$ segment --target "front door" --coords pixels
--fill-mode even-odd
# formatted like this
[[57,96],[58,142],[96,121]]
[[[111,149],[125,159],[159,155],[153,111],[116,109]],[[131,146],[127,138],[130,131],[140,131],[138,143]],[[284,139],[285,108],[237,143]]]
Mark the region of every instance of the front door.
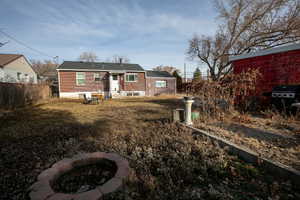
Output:
[[112,86],[111,91],[115,93],[118,92],[119,92],[119,76],[117,75],[112,75],[112,83],[111,88]]

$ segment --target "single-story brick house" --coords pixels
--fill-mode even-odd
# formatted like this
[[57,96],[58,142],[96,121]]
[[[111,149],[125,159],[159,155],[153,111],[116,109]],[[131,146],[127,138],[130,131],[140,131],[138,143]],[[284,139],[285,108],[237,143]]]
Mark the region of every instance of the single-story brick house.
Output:
[[112,97],[131,96],[150,96],[162,94],[176,94],[176,78],[166,72],[150,71],[145,71],[139,64],[115,63],[93,62],[71,61],[64,61],[57,69],[58,73],[59,91],[60,97],[71,98],[78,98],[84,94],[88,97],[93,93],[100,93],[106,96]]

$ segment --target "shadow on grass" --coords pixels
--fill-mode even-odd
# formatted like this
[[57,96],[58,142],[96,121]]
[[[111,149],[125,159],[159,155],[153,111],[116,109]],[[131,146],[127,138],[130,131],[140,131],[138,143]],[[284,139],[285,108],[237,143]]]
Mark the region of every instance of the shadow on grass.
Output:
[[[170,109],[183,108],[184,106],[183,100],[182,99],[174,98],[161,99],[157,98],[158,99],[153,98],[149,99],[145,98],[147,99],[143,99],[143,102],[150,103],[152,103],[160,105]],[[125,102],[129,102],[133,103],[137,102],[141,102],[141,100],[137,98],[138,99],[124,99]]]
[[37,135],[41,135],[45,136],[48,132],[52,132],[52,129],[57,129],[57,127],[62,125],[66,123],[76,122],[75,118],[73,117],[71,113],[64,111],[51,109],[42,109],[38,107],[29,108],[18,110],[4,117],[0,118],[0,138],[5,139],[16,138],[20,139],[21,138],[33,136]]
[[[44,170],[48,168],[56,162],[66,157],[70,157],[81,152],[92,152],[97,150],[95,143],[87,139],[90,137],[101,137],[101,131],[98,131],[92,124],[82,124],[76,121],[70,112],[64,111],[44,109],[37,107],[19,110],[7,116],[0,118],[0,187],[1,195],[0,199],[4,199],[8,200],[13,199],[29,199],[27,193],[27,189],[36,181],[36,177]],[[107,127],[103,121],[98,124],[103,130]]]
[[[107,151],[115,152],[127,157],[134,172],[138,175],[128,183],[135,194],[129,194],[136,198],[130,199],[173,199],[181,195],[182,199],[191,192],[184,193],[186,188],[200,185],[204,192],[210,190],[209,185],[214,184],[218,186],[221,179],[218,172],[211,171],[215,165],[202,169],[208,163],[213,163],[216,150],[214,146],[209,150],[202,151],[210,153],[199,156],[202,152],[194,151],[189,154],[189,148],[185,149],[191,143],[185,143],[190,136],[189,132],[184,133],[182,127],[174,126],[160,123],[169,117],[171,110],[182,100],[155,100],[150,98],[148,102],[163,105],[163,108],[156,106],[152,107],[142,106],[133,106],[109,109],[109,111],[103,111],[99,116],[95,116],[96,120],[91,123],[81,124],[70,112],[51,109],[42,109],[38,107],[18,111],[12,115],[1,119],[0,133],[4,136],[0,141],[0,183],[1,199],[28,199],[27,192],[28,187],[36,181],[36,177],[44,170],[48,168],[54,163],[66,157],[70,157],[81,152]],[[147,151],[143,150],[139,158],[133,158],[135,154],[145,147],[154,149],[157,157],[152,160]],[[249,185],[248,179],[241,181],[237,179],[226,188],[226,193],[235,185]],[[203,178],[204,182],[194,177],[201,175],[200,172],[204,172]],[[168,170],[166,174],[159,170],[163,165]],[[161,193],[155,198],[151,195],[157,194],[156,185]],[[255,188],[250,192],[257,192],[259,188]],[[119,199],[123,199],[127,194],[123,194]],[[208,158],[211,162],[203,162]],[[180,155],[186,150],[187,154]],[[156,182],[154,189],[151,185]],[[241,192],[237,190],[230,193]],[[176,135],[174,131],[181,133]],[[173,183],[172,187],[168,184]]]

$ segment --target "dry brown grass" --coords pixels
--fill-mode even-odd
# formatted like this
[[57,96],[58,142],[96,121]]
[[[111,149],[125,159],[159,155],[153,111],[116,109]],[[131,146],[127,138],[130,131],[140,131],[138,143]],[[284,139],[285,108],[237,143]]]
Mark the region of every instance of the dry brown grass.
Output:
[[[300,170],[300,136],[299,138],[300,128],[299,117],[285,114],[265,109],[263,110],[259,100],[263,100],[263,97],[256,91],[260,91],[260,88],[255,88],[260,77],[259,71],[247,71],[237,75],[232,74],[219,81],[210,81],[204,80],[197,82],[191,83],[189,87],[189,92],[196,97],[196,101],[198,106],[194,106],[194,111],[200,112],[200,118],[195,124],[196,127],[207,130],[216,135],[225,138],[230,141],[247,147],[263,156],[293,167]],[[256,95],[260,98],[255,97]]]
[[300,171],[300,139],[299,135],[300,129],[300,123],[297,117],[285,115],[272,111],[266,111],[259,114],[245,113],[241,113],[237,111],[226,113],[222,112],[224,117],[218,119],[214,117],[209,118],[204,115],[195,123],[195,126],[208,131],[215,135],[219,136],[236,144],[245,146],[262,156],[294,168]]
[[89,152],[98,151],[115,152],[127,158],[132,169],[131,173],[125,184],[124,190],[106,198],[111,199],[260,199],[275,198],[290,195],[295,198],[300,197],[296,189],[288,182],[279,180],[275,181],[274,177],[263,169],[250,166],[230,155],[206,138],[194,135],[191,131],[169,121],[171,114],[171,109],[181,106],[181,101],[174,97],[162,96],[154,98],[133,98],[107,101],[99,105],[85,105],[75,100],[65,100],[57,99],[34,107],[21,109],[5,117],[0,119],[0,182],[1,198],[8,200],[13,199],[27,199],[26,190],[35,180],[38,174],[43,170],[50,167],[53,163],[65,157],[70,157],[81,152]]

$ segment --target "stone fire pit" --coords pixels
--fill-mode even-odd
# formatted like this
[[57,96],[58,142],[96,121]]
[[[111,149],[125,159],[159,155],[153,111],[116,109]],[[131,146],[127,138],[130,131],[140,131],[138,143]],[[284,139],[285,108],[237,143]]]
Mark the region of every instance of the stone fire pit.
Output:
[[[123,179],[129,175],[129,164],[125,159],[114,153],[95,152],[95,153],[80,154],[72,158],[66,158],[56,163],[50,168],[44,171],[38,176],[37,181],[29,189],[29,195],[32,200],[97,200],[101,199],[104,195],[115,191],[121,187]],[[93,176],[97,176],[99,174],[105,174],[98,180],[90,180]],[[92,183],[92,185],[85,185],[84,181],[82,184],[77,180],[84,180],[86,178],[86,182]],[[98,173],[97,168],[102,165],[104,169]],[[71,189],[67,187],[61,186],[69,183],[72,186]],[[79,186],[82,186],[76,191],[72,191]],[[100,185],[94,185],[98,183]]]

